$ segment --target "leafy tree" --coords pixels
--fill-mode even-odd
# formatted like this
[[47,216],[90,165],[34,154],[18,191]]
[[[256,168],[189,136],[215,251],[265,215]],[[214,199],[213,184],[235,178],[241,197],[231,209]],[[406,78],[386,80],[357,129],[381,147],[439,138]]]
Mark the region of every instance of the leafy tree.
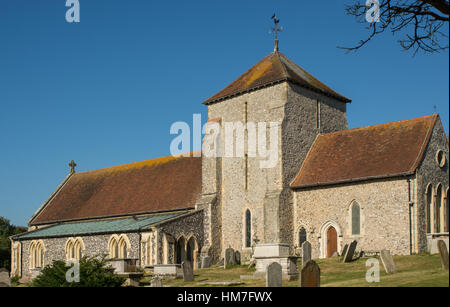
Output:
[[66,279],[66,274],[69,269],[71,269],[72,265],[68,265],[63,261],[58,260],[42,269],[41,274],[33,280],[31,285],[35,287],[119,287],[125,282],[125,278],[119,276],[114,273],[114,269],[108,265],[104,257],[103,258],[93,257],[83,257],[79,263],[79,274],[80,272],[79,282],[68,282]]
[[11,225],[9,220],[3,217],[0,217],[0,267],[6,268],[10,271],[11,248],[11,243],[9,237],[27,231],[27,227],[20,227]]
[[[356,46],[350,47],[337,47],[348,51],[356,51],[368,43],[375,36],[388,30],[395,34],[402,32],[406,33],[404,37],[398,41],[401,46],[404,50],[413,50],[414,55],[419,51],[426,53],[433,53],[449,49],[448,42],[449,6],[449,0],[371,0],[366,2],[366,0],[356,0],[356,4],[346,5],[346,11],[348,15],[354,16],[359,23],[367,23],[368,24],[369,36],[365,39],[360,41]],[[373,17],[376,12],[376,1],[379,5],[379,22],[374,22],[368,23],[365,16],[369,13]]]

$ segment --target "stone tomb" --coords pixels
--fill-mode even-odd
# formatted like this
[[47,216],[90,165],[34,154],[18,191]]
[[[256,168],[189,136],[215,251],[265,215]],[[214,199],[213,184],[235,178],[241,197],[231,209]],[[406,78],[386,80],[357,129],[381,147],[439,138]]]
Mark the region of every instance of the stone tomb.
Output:
[[300,283],[300,287],[320,287],[320,269],[316,262],[312,260],[309,260],[304,266],[301,271]]
[[0,287],[9,287],[11,286],[9,274],[8,270],[4,268],[0,268]]
[[449,270],[449,255],[446,244],[445,243],[443,240],[439,240],[437,244],[441,261],[442,267],[445,270]]
[[281,287],[282,285],[282,268],[280,264],[276,262],[274,262],[267,266],[266,279],[266,287]]
[[187,261],[183,261],[181,265],[183,273],[183,278],[185,282],[195,281],[194,280],[193,268],[191,262]]
[[271,263],[276,262],[280,264],[282,268],[282,275],[283,279],[294,280],[298,279],[297,260],[299,257],[289,255],[290,248],[288,244],[278,243],[269,243],[267,244],[259,244],[255,246],[253,256],[255,263],[256,272],[253,275],[254,278],[265,278],[266,274],[267,268]]
[[151,281],[151,287],[160,287],[164,286],[162,284],[162,279],[157,276],[155,276]]
[[354,254],[356,250],[357,245],[357,241],[352,241],[347,250],[344,256],[343,261],[343,262],[348,263],[346,262],[351,262],[353,258]]
[[387,274],[392,274],[396,273],[396,267],[393,259],[391,254],[389,250],[382,250],[380,253],[380,257],[383,265]]
[[177,264],[160,264],[158,265],[154,265],[153,272],[154,275],[159,277],[162,278],[176,278],[174,279],[182,278],[183,274],[181,267],[181,265]]
[[308,261],[312,260],[312,248],[311,244],[307,241],[305,241],[302,245],[302,266],[304,266]]

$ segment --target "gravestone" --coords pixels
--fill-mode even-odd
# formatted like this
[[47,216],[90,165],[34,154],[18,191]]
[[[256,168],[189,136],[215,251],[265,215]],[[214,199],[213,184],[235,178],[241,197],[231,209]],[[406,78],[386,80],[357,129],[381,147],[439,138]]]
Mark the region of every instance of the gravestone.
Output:
[[312,249],[311,244],[307,241],[305,241],[302,245],[302,266],[304,266],[308,261],[312,260],[311,253],[312,253]]
[[393,259],[391,254],[389,250],[383,250],[380,252],[380,256],[383,265],[387,274],[392,274],[396,273],[396,267]]
[[241,263],[241,255],[239,251],[235,251],[235,264],[240,265]]
[[233,249],[232,248],[228,248],[225,250],[224,267],[225,269],[229,268],[231,266],[236,264],[235,261],[235,253]]
[[320,287],[320,269],[316,262],[312,260],[309,260],[304,266],[301,271],[300,284],[301,287]]
[[160,287],[164,286],[162,284],[162,279],[158,277],[154,277],[151,281],[151,287]]
[[4,287],[10,287],[11,285],[10,283],[9,272],[8,270],[4,268],[0,268],[0,285],[2,285]]
[[352,261],[353,257],[354,254],[357,246],[357,241],[352,241],[347,250],[345,256],[344,254],[344,258],[343,262],[346,263]]
[[346,244],[345,245],[342,250],[341,255],[342,259],[341,259],[343,262],[346,253],[348,249],[348,246],[350,245]]
[[279,263],[275,262],[274,262],[267,266],[266,277],[266,287],[281,287],[282,285],[282,267]]
[[440,257],[441,261],[442,267],[444,270],[449,270],[449,256],[445,242],[443,240],[439,240],[437,243]]
[[194,277],[193,270],[191,262],[187,261],[183,261],[181,265],[182,266],[183,276],[183,280],[186,282],[194,281]]
[[211,265],[211,257],[209,256],[205,256],[201,258],[201,268],[209,268]]

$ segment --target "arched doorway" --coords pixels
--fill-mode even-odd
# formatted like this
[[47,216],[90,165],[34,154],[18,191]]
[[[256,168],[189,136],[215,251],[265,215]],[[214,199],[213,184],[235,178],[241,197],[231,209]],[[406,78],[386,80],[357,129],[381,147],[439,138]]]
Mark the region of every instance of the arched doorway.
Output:
[[197,255],[198,249],[196,239],[193,237],[192,237],[188,240],[186,250],[186,260],[190,262],[191,262],[194,269],[196,267]]
[[330,226],[327,231],[327,255],[328,258],[333,256],[334,253],[337,252],[337,233],[336,229],[332,226]]
[[183,237],[182,237],[177,240],[176,249],[176,264],[181,264],[186,258],[185,241]]

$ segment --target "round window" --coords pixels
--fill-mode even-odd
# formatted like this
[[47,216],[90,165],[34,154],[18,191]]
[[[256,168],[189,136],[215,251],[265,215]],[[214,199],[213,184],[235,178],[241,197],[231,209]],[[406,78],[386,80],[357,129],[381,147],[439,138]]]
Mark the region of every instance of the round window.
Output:
[[445,154],[442,150],[438,150],[438,151],[436,155],[436,161],[439,166],[440,168],[441,166],[441,168],[445,166],[446,162],[446,158]]

